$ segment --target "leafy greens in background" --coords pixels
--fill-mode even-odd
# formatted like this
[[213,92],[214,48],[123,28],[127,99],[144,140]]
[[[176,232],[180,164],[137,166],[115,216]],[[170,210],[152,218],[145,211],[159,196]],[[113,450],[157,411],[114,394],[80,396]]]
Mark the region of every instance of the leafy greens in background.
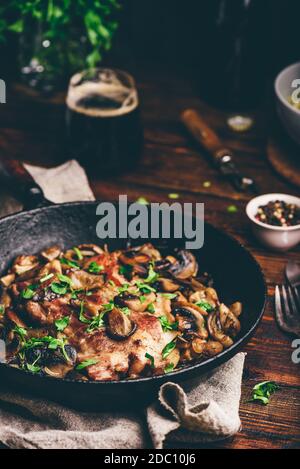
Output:
[[103,52],[107,51],[111,48],[113,35],[117,28],[118,24],[114,18],[116,13],[119,9],[120,5],[117,0],[7,0],[4,5],[0,5],[0,41],[5,40],[5,36],[8,31],[20,34],[24,32],[26,27],[34,22],[38,23],[42,26],[43,32],[43,40],[67,40],[71,28],[77,27],[85,32],[88,41],[90,46],[90,51],[86,58],[87,66],[94,67],[101,61]]

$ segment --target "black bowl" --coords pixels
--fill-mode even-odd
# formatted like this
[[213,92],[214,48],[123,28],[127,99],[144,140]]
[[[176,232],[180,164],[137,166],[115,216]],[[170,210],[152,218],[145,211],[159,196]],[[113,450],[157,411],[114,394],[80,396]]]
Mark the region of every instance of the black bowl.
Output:
[[[179,382],[202,374],[218,366],[233,357],[249,340],[259,323],[263,314],[266,298],[266,286],[262,270],[251,254],[237,241],[223,232],[206,223],[205,228],[205,240],[203,248],[194,252],[197,258],[200,272],[208,271],[212,276],[220,298],[227,304],[238,300],[242,302],[244,307],[241,319],[241,331],[236,341],[232,346],[213,358],[182,368],[166,375],[113,382],[88,382],[40,376],[10,366],[4,363],[0,363],[0,382],[20,392],[27,392],[82,409],[96,409],[144,404],[152,399],[162,383],[169,381]],[[3,273],[17,255],[35,253],[52,244],[58,244],[65,248],[87,242],[103,244],[96,236],[96,210],[97,202],[84,202],[57,205],[33,210],[13,215],[0,220],[0,271]],[[152,240],[153,244],[170,251],[183,245],[182,240],[172,239],[168,240]],[[124,248],[126,244],[126,240],[106,240],[110,249]],[[136,240],[136,245],[148,240]]]

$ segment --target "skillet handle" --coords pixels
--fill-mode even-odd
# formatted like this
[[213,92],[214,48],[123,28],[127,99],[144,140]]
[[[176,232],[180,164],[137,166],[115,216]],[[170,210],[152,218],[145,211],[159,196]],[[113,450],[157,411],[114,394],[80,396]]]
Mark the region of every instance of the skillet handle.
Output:
[[46,199],[41,188],[35,181],[19,160],[7,159],[0,157],[0,179],[11,189],[24,205],[24,209],[31,209],[46,206],[52,203]]

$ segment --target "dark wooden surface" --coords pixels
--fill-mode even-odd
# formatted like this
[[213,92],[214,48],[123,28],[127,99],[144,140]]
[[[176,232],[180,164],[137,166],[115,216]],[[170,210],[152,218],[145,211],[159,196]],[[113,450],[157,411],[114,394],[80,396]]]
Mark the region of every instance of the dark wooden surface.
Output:
[[[268,117],[263,112],[256,114],[256,126],[249,132],[242,135],[232,133],[226,126],[225,119],[227,114],[213,109],[202,102],[198,95],[197,87],[188,80],[180,77],[175,78],[163,73],[157,74],[139,71],[137,75],[141,100],[142,115],[145,128],[145,148],[141,165],[132,173],[104,179],[98,176],[90,182],[97,198],[105,200],[116,200],[119,194],[128,194],[128,199],[135,200],[141,195],[151,201],[169,201],[168,194],[176,192],[180,197],[179,201],[204,202],[207,221],[235,236],[251,251],[263,268],[268,284],[269,299],[263,320],[253,339],[245,349],[247,353],[245,372],[243,383],[241,407],[242,431],[233,438],[216,446],[228,448],[291,448],[300,447],[300,384],[299,365],[293,364],[291,358],[291,345],[292,339],[279,331],[274,319],[273,296],[275,284],[284,281],[283,272],[288,259],[300,259],[299,249],[284,254],[272,253],[259,246],[251,234],[244,211],[249,195],[236,193],[212,167],[204,154],[187,135],[179,120],[179,112],[188,107],[194,107],[200,111],[210,125],[217,130],[228,146],[236,150],[240,168],[247,174],[255,178],[262,192],[282,192],[296,194],[300,191],[290,186],[273,171],[266,158],[266,144],[269,128]],[[15,88],[8,93],[7,104],[0,106],[0,151],[5,155],[48,166],[59,163],[64,154],[61,142],[64,121],[63,94],[51,100],[33,99],[24,96],[19,88]],[[280,386],[280,390],[273,396],[269,405],[265,407],[248,401],[253,385],[264,380],[275,380]],[[233,204],[239,209],[236,213],[228,213],[227,207]],[[211,181],[209,189],[202,186],[205,181]],[[256,285],[248,285],[254,289]]]

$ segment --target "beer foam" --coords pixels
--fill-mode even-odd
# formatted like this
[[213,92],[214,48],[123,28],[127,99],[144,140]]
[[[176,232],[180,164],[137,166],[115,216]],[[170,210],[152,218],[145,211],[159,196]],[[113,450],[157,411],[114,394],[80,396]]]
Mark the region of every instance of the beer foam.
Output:
[[[105,75],[105,80],[101,80],[101,73],[100,73],[98,82],[90,80],[84,81],[83,77],[81,73],[74,75],[71,80],[66,101],[67,106],[72,110],[91,117],[112,117],[124,115],[136,109],[138,105],[138,97],[136,89],[125,85],[120,81],[116,75],[110,71],[110,73]],[[82,99],[90,97],[94,99],[97,97],[112,101],[117,106],[114,108],[104,107],[93,105],[86,107],[82,106],[80,102]]]

